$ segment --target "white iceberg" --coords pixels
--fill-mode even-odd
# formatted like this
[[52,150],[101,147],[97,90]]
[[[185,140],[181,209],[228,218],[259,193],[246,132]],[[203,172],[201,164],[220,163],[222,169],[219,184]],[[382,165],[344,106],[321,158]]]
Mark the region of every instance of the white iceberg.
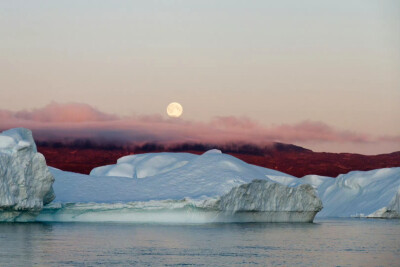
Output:
[[[56,178],[54,189],[56,193],[56,202],[99,202],[107,203],[118,202],[160,200],[172,199],[177,200],[185,198],[200,199],[218,197],[228,193],[233,187],[248,183],[255,179],[269,180],[268,175],[290,177],[292,176],[270,169],[262,168],[246,163],[232,156],[221,153],[207,153],[196,155],[188,153],[151,153],[124,157],[120,159],[116,165],[110,165],[108,170],[101,174],[98,168],[93,170],[91,176],[62,171],[52,168],[50,170]],[[172,169],[165,171],[168,167],[162,168],[156,164],[147,164],[155,159],[173,157]],[[119,176],[112,175],[108,172],[112,169],[119,173]],[[131,159],[132,168],[127,168],[125,164]],[[134,174],[130,173],[132,169],[136,170]],[[133,160],[137,158],[143,159],[139,161]],[[142,175],[150,173],[153,175]]]
[[250,183],[232,188],[230,192],[220,197],[218,201],[218,209],[232,216],[232,220],[251,222],[312,222],[316,213],[322,209],[322,203],[315,193],[313,187],[307,184],[300,185],[296,187],[290,187],[277,183],[266,180],[254,180]]
[[44,205],[50,202],[55,198],[52,186],[54,179],[47,166],[43,155],[37,152],[31,131],[23,128],[18,128],[5,131],[0,134],[0,221],[33,221]]
[[[232,156],[213,150],[200,155],[184,153],[153,153],[123,157],[116,164],[94,169],[90,176],[65,172],[55,169],[50,170],[56,176],[55,188],[58,202],[42,213],[39,219],[48,220],[91,220],[102,218],[106,220],[114,220],[178,222],[243,221],[305,221],[314,218],[306,213],[315,213],[319,205],[312,201],[312,195],[300,194],[308,201],[300,202],[286,192],[265,189],[251,192],[248,198],[241,198],[237,194],[229,200],[230,204],[222,207],[216,202],[228,198],[229,192],[240,189],[243,184],[251,188],[256,184],[250,185],[254,179],[266,181],[268,185],[276,183],[284,185],[289,189],[298,188],[303,184],[308,184],[315,188],[324,207],[316,217],[364,217],[399,218],[400,168],[388,168],[369,171],[355,171],[341,175],[336,178],[313,175],[297,178],[281,172],[248,164]],[[267,209],[256,205],[257,201],[268,204],[279,203],[274,209]],[[301,209],[296,209],[296,203],[310,203],[308,208],[306,204]],[[234,209],[235,216],[228,215],[232,205],[239,207]],[[294,218],[286,215],[295,214],[300,210],[304,218],[298,213]],[[288,206],[292,213],[283,213]],[[84,207],[88,209],[89,213],[83,212]],[[111,176],[116,173],[123,177]],[[116,203],[124,204],[116,208]],[[273,212],[266,217],[267,211]],[[267,192],[267,196],[262,196],[263,192]],[[276,202],[283,198],[285,202]],[[56,209],[54,205],[60,205]]]
[[[30,131],[22,128],[3,132],[0,137],[0,221],[25,221],[35,219],[41,221],[118,221],[141,222],[187,222],[191,223],[210,222],[311,222],[318,212],[318,217],[345,217],[400,218],[400,168],[388,168],[369,171],[355,171],[341,175],[336,178],[312,175],[299,178],[277,171],[249,164],[218,150],[211,150],[201,155],[186,153],[152,153],[122,157],[114,164],[93,169],[90,175],[62,171],[54,168],[47,168],[44,157],[38,153]],[[55,200],[52,185],[56,194]]]
[[174,169],[182,167],[197,156],[196,155],[187,153],[149,153],[147,154],[142,154],[125,156],[118,159],[117,164],[103,166],[95,168],[91,171],[90,175],[97,176],[116,176],[134,178],[144,178],[168,172]]
[[[327,208],[322,211],[320,216],[333,217],[331,216],[342,217],[355,217],[359,216],[363,217],[369,215],[372,217],[374,212],[385,207],[389,212],[393,211],[390,216],[374,216],[377,217],[398,217],[399,213],[396,214],[396,207],[395,202],[397,197],[397,203],[399,198],[398,193],[400,189],[400,168],[386,168],[369,171],[354,171],[344,175],[340,175],[336,178],[334,183],[326,185],[320,186],[318,190],[320,196],[327,204]],[[397,212],[399,212],[399,205],[397,204]]]
[[199,223],[222,222],[312,222],[317,212],[321,210],[322,203],[315,193],[314,189],[309,185],[302,185],[293,188],[266,180],[255,180],[249,183],[234,188],[228,193],[219,197],[201,198],[195,199],[187,198],[176,200],[171,199],[125,202],[98,203],[94,202],[60,203],[56,201],[46,206],[37,218],[38,221],[78,221],[82,222],[105,221],[158,223]]
[[316,188],[325,208],[318,213],[317,217],[358,217],[381,218],[400,218],[400,167],[394,168],[386,168],[367,171],[354,171],[340,175],[336,178],[313,175],[306,176],[300,179],[287,177],[284,179],[271,177],[269,178],[284,184],[293,186],[303,182],[311,185]]
[[269,179],[268,175],[275,177],[294,177],[280,172],[248,164],[234,157],[217,150],[212,150],[200,155],[185,153],[153,153],[122,157],[116,164],[93,169],[91,176],[67,172],[50,168],[56,178],[54,189],[57,196],[53,203],[45,208],[37,219],[45,221],[96,221],[167,222],[263,222],[311,222],[322,205],[313,188],[307,185],[284,186]]
[[[212,178],[210,184],[229,173],[227,177],[240,177],[239,180],[230,179],[226,180],[225,189],[231,186],[249,182],[253,179],[268,179],[291,187],[295,187],[301,184],[309,184],[316,188],[325,208],[318,213],[317,217],[360,217],[400,218],[400,204],[400,168],[387,168],[368,171],[354,171],[340,175],[336,178],[316,175],[308,175],[300,179],[274,170],[247,164],[218,150],[211,150],[200,156],[186,153],[153,153],[129,156],[124,157],[118,160],[117,164],[106,166],[111,170],[122,174],[122,176],[142,178],[160,175],[172,180],[175,175],[179,175],[198,172],[193,176],[199,180],[205,176]],[[93,169],[91,175],[111,175],[103,167]],[[125,168],[126,163],[130,165],[134,172],[127,172]],[[227,191],[222,190],[217,194],[221,195]],[[205,187],[205,191],[210,192],[211,188]]]

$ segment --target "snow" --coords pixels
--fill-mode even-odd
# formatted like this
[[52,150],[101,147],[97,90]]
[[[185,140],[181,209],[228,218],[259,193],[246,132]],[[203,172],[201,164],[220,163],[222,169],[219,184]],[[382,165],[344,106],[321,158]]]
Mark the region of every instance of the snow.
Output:
[[400,167],[394,168],[386,168],[367,171],[354,171],[340,175],[336,178],[327,177],[315,175],[309,175],[300,179],[286,178],[282,179],[278,178],[269,178],[283,184],[293,186],[299,183],[304,183],[309,184],[316,188],[323,203],[324,208],[317,215],[317,217],[399,217],[400,211],[399,204],[400,178]]
[[135,178],[144,178],[168,172],[174,169],[182,167],[195,157],[196,155],[185,153],[151,153],[147,154],[143,154],[127,156],[118,159],[117,164],[104,166],[93,169],[90,174],[94,176],[115,176]]
[[[324,207],[316,216],[321,217],[365,217],[400,218],[400,168],[388,168],[369,171],[355,171],[341,175],[336,178],[312,175],[299,178],[274,170],[249,164],[215,149],[208,151],[201,155],[186,153],[152,153],[126,156],[119,159],[116,164],[104,166],[93,169],[90,175],[67,172],[53,168],[47,168],[44,157],[37,150],[30,131],[22,128],[17,128],[0,133],[0,221],[21,221],[32,220],[42,210],[43,204],[47,204],[36,220],[45,221],[82,221],[107,220],[153,222],[191,222],[304,221],[312,221],[315,215],[321,208],[321,200]],[[52,185],[54,175],[55,179],[53,186],[56,195],[55,200]]]
[[363,217],[373,213],[381,208],[388,207],[400,188],[400,168],[387,168],[368,171],[354,171],[344,175],[340,175],[333,181],[328,179],[317,187],[318,193],[326,207],[319,214],[320,217],[355,217],[359,216]]
[[37,152],[35,143],[34,143],[31,131],[23,128],[16,128],[0,133],[0,221],[26,221],[33,220],[40,211],[44,204],[51,202],[54,198],[54,194],[51,187],[54,179],[48,169],[43,155]]
[[[150,222],[154,219],[158,222],[252,222],[259,221],[310,222],[321,208],[321,203],[312,187],[300,184],[290,187],[279,184],[269,179],[267,176],[295,178],[289,175],[276,171],[251,165],[218,150],[210,150],[201,155],[185,153],[151,153],[121,157],[116,164],[96,168],[88,175],[66,172],[52,168],[50,170],[56,178],[54,185],[56,199],[41,214],[37,219],[46,221],[53,220],[84,221],[101,220]],[[244,194],[237,193],[245,188],[240,186],[248,186]],[[232,206],[242,208],[239,210],[231,210]],[[87,207],[87,212],[81,212]]]
[[[56,196],[55,202],[102,202],[107,203],[118,202],[141,201],[172,199],[176,200],[185,198],[200,199],[216,197],[228,193],[233,187],[250,182],[255,179],[261,179],[268,180],[267,175],[293,177],[277,171],[250,165],[230,155],[214,152],[197,155],[187,153],[152,153],[129,156],[124,157],[118,160],[117,164],[104,167],[96,168],[92,171],[90,176],[65,172],[52,168],[50,170],[56,178],[54,185]],[[119,173],[117,177],[114,172]],[[127,165],[131,165],[130,169]]]
[[[57,196],[54,202],[63,203],[88,203],[95,202],[106,207],[114,203],[123,203],[174,200],[190,199],[191,205],[197,208],[202,208],[198,201],[208,201],[212,199],[221,199],[234,189],[239,190],[240,186],[245,184],[249,185],[254,179],[277,183],[293,188],[298,188],[303,184],[308,184],[317,190],[317,194],[322,201],[324,208],[318,213],[316,217],[383,217],[388,218],[399,217],[400,168],[389,168],[370,171],[354,171],[347,174],[340,175],[336,178],[314,175],[308,175],[300,179],[284,173],[246,163],[232,156],[224,154],[217,150],[212,150],[200,155],[195,155],[187,153],[152,153],[128,156],[119,159],[117,164],[96,168],[92,171],[90,176],[65,172],[52,168],[51,171],[57,179],[54,185]],[[280,194],[265,190],[269,194],[264,198],[269,199],[269,203],[274,203],[272,199],[280,199]],[[247,205],[247,209],[252,209],[242,197],[237,200],[231,199],[229,203],[237,205]],[[294,199],[291,195],[291,200],[279,205],[282,210]],[[299,201],[294,201],[290,206],[295,210],[295,204]],[[262,191],[253,194],[263,194]],[[290,195],[286,192],[283,197]]]

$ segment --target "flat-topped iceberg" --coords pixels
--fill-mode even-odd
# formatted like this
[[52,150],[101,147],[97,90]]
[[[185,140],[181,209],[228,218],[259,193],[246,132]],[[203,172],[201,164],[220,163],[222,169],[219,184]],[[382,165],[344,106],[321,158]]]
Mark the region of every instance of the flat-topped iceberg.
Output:
[[[234,177],[241,177],[241,181],[233,180],[227,181],[227,188],[231,184],[249,183],[250,179],[244,178],[268,179],[287,186],[294,187],[304,184],[312,185],[316,189],[325,209],[318,213],[317,217],[359,217],[400,218],[400,168],[387,168],[368,171],[354,171],[340,175],[336,178],[314,175],[308,175],[300,179],[283,173],[265,168],[247,164],[218,150],[211,150],[200,156],[184,153],[162,153],[135,155],[123,157],[118,160],[117,164],[96,168],[90,174],[112,176],[112,172],[120,173],[126,177],[145,178],[149,176],[160,175],[173,179],[175,172],[180,170],[184,173],[196,172],[201,176],[213,177],[212,182],[228,173]],[[207,188],[206,192],[213,190]],[[132,166],[127,169],[127,165]],[[220,195],[225,192],[220,191]]]
[[275,177],[293,177],[280,172],[248,164],[234,157],[217,150],[212,150],[200,155],[185,153],[155,153],[127,156],[118,160],[117,164],[96,168],[92,171],[90,176],[66,172],[50,168],[56,179],[54,187],[57,196],[53,204],[47,206],[37,220],[89,221],[96,220],[154,222],[278,222],[311,222],[323,205],[310,185],[286,186],[268,179],[268,175]]
[[52,175],[49,171],[44,158],[42,154],[38,153],[32,135],[31,131],[23,128],[17,128],[0,133],[0,221],[32,221],[42,208],[44,204],[50,203],[55,198],[52,186],[54,179]]
[[[217,150],[213,150],[200,155],[184,153],[155,153],[127,156],[118,160],[117,164],[96,168],[92,171],[90,176],[65,172],[52,168],[51,171],[56,178],[55,187],[57,194],[58,209],[52,206],[41,214],[47,213],[46,220],[52,219],[57,220],[56,214],[63,215],[63,219],[74,220],[94,220],[108,214],[107,220],[126,220],[149,221],[153,220],[172,222],[237,221],[309,221],[321,206],[312,200],[315,194],[308,195],[303,192],[299,196],[304,196],[305,202],[300,202],[291,194],[274,189],[266,189],[271,185],[285,185],[286,190],[296,188],[307,184],[313,187],[322,201],[324,207],[316,217],[364,217],[399,218],[400,168],[388,168],[369,171],[355,171],[341,175],[336,178],[313,175],[297,178],[281,172],[248,164],[234,157],[224,154]],[[247,197],[241,199],[237,193],[224,208],[216,204],[220,200],[227,199],[230,192],[244,187],[253,188],[255,179],[267,182],[267,186],[262,190],[248,192]],[[279,203],[274,210],[261,209],[262,205],[255,208],[258,200],[266,204]],[[310,205],[297,210],[294,203],[309,203]],[[245,208],[235,209],[234,216],[228,215],[232,205]],[[290,213],[282,212],[288,207],[292,208]],[[82,212],[84,206],[88,208],[89,213]],[[74,204],[65,205],[65,203],[79,203],[79,207]],[[283,198],[286,202],[276,202]],[[116,208],[115,203],[123,203]],[[273,212],[266,217],[267,212]],[[122,176],[113,176],[117,173]],[[140,215],[134,213],[139,211]]]

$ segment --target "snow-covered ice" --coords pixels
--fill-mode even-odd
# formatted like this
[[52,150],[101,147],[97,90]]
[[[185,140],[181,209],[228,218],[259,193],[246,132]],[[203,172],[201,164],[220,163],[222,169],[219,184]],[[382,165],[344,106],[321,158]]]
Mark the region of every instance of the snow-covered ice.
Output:
[[[118,221],[141,222],[229,222],[266,221],[271,222],[282,221],[301,222],[312,221],[315,215],[322,217],[361,217],[400,218],[400,168],[388,168],[369,171],[355,171],[341,175],[336,178],[313,175],[297,178],[278,171],[249,164],[215,149],[200,155],[185,153],[152,153],[126,156],[119,159],[116,164],[94,168],[90,175],[67,172],[53,168],[48,169],[42,155],[38,153],[30,130],[18,128],[3,132],[0,136],[0,220],[19,221],[32,220],[42,208],[46,204],[36,219],[40,221]],[[52,186],[54,175],[55,179],[53,186],[56,196],[55,200]]]
[[[267,175],[291,177],[292,176],[273,170],[258,167],[244,162],[232,156],[221,153],[207,153],[196,155],[188,153],[151,153],[124,157],[119,160],[117,164],[108,166],[108,170],[97,168],[93,170],[90,176],[65,172],[52,168],[50,169],[56,178],[54,185],[56,196],[55,202],[102,202],[106,203],[117,202],[158,200],[172,199],[176,200],[188,197],[194,199],[201,199],[220,196],[229,192],[233,187],[248,183],[255,179],[268,179]],[[159,167],[164,164],[149,164],[167,161],[170,156],[172,158],[171,163],[173,167],[168,170],[168,166]],[[119,173],[119,176],[110,175],[111,168]],[[131,164],[132,168],[128,168],[125,164]],[[135,170],[134,174],[130,173],[132,169]],[[132,177],[142,177],[137,179]]]
[[340,175],[336,178],[313,175],[306,176],[300,179],[287,177],[283,179],[271,177],[269,178],[284,184],[293,186],[302,183],[310,184],[316,188],[323,203],[324,208],[318,213],[317,217],[367,217],[371,218],[375,217],[386,218],[400,218],[400,167],[386,168],[367,171],[354,171]]
[[[187,207],[183,209],[190,218],[183,219],[191,221],[194,215],[186,210],[188,207],[205,210],[202,201],[220,200],[234,188],[238,189],[241,185],[249,184],[255,179],[278,183],[292,188],[296,188],[303,184],[308,184],[316,189],[324,207],[316,216],[321,217],[373,217],[394,218],[399,217],[400,168],[388,168],[369,171],[354,171],[347,174],[340,175],[336,178],[313,175],[308,175],[300,179],[281,172],[248,164],[236,158],[216,150],[212,150],[201,155],[196,155],[185,153],[153,153],[123,157],[114,165],[94,169],[90,176],[65,172],[52,168],[51,171],[57,179],[54,186],[57,193],[56,202],[86,203],[95,202],[105,208],[114,203],[142,202],[151,201],[164,209],[165,205],[157,201],[171,200],[175,201],[186,200]],[[269,202],[281,195],[266,190],[270,197]],[[247,202],[241,198],[235,205],[243,205]],[[116,172],[125,178],[111,176]],[[279,205],[282,210],[289,201],[284,204]],[[215,206],[206,205],[208,209]],[[70,212],[74,207],[69,206]],[[235,202],[232,198],[230,204]],[[110,170],[116,171],[110,174]],[[286,193],[282,197],[288,197]],[[217,216],[211,217],[216,220]]]
[[148,154],[142,154],[126,156],[119,158],[116,164],[103,166],[95,168],[91,171],[90,175],[97,176],[116,176],[134,178],[144,178],[168,172],[174,169],[182,167],[194,158],[196,155],[185,153],[158,153],[156,154],[150,153]]
[[[214,195],[221,195],[233,186],[249,182],[253,179],[268,179],[291,187],[295,187],[301,184],[309,184],[316,188],[324,206],[323,210],[316,215],[320,217],[382,217],[391,218],[400,216],[399,202],[400,188],[400,168],[387,168],[368,171],[353,171],[347,174],[340,175],[336,178],[316,175],[308,175],[300,179],[284,173],[265,168],[244,163],[238,159],[222,153],[218,150],[211,150],[200,156],[184,153],[153,153],[123,157],[114,165],[106,166],[126,176],[142,178],[153,175],[153,176],[173,180],[175,176],[183,176],[191,174],[197,180],[203,181],[203,177],[207,176],[211,178],[210,186],[199,183],[206,193],[210,193],[214,190]],[[216,192],[213,183],[222,177],[227,178],[220,191]],[[111,175],[106,171],[101,171],[103,167],[93,169],[91,175]],[[199,197],[190,192],[195,189],[187,188],[188,196],[193,197]],[[134,172],[127,172],[124,164],[129,164]],[[170,166],[165,163],[171,161]],[[198,189],[194,183],[193,188]],[[144,173],[139,175],[136,173]]]
[[[258,167],[244,162],[232,156],[222,153],[218,150],[211,150],[201,155],[196,155],[188,153],[151,153],[124,157],[119,159],[117,164],[96,168],[88,175],[72,173],[50,168],[56,179],[54,187],[57,196],[53,203],[47,207],[37,219],[42,220],[103,220],[165,222],[277,221],[312,221],[315,215],[321,208],[321,203],[312,187],[303,185],[285,186],[268,179],[268,175],[275,177],[294,177],[277,171]],[[245,188],[249,189],[243,194],[238,193]],[[233,205],[241,208],[232,211]],[[88,212],[82,212],[85,206]]]
[[289,187],[266,180],[257,180],[232,188],[228,193],[221,196],[209,197],[204,197],[193,199],[187,197],[179,200],[168,199],[164,200],[157,200],[103,203],[87,202],[74,203],[56,202],[46,206],[36,220],[43,221],[104,221],[166,223],[196,223],[219,222],[312,222],[317,212],[321,210],[322,204],[315,191],[310,185],[301,185],[297,187]]
[[387,208],[391,211],[391,203],[396,197],[400,188],[400,168],[387,168],[368,171],[354,171],[344,175],[339,175],[332,184],[330,183],[320,185],[318,191],[320,196],[327,204],[327,208],[321,211],[320,216],[352,217],[359,216],[363,217],[371,214],[382,208]]
[[34,220],[35,216],[39,213],[44,204],[51,202],[54,198],[54,193],[51,186],[52,186],[54,179],[52,175],[49,171],[44,158],[42,154],[38,153],[32,135],[31,131],[23,128],[16,128],[0,133],[0,221],[25,221]]

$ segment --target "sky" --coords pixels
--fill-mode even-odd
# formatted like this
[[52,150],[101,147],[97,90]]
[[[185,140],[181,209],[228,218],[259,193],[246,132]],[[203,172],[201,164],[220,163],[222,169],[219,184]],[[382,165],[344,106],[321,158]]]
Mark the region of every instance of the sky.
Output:
[[[92,127],[89,122],[96,121],[96,130],[110,127],[111,120],[115,129],[130,128],[144,135],[155,128],[162,133],[154,137],[169,141],[174,134],[176,139],[197,140],[196,128],[204,126],[204,133],[219,140],[218,135],[239,137],[251,141],[282,141],[295,143],[318,151],[351,152],[370,154],[400,151],[400,2],[387,0],[310,1],[209,1],[205,0],[159,1],[17,1],[0,1],[0,128],[23,126],[34,128],[69,128],[71,124],[83,131]],[[180,102],[185,110],[182,118],[174,121],[166,117],[165,107],[172,101]],[[87,111],[105,115],[107,119],[95,117],[85,117]],[[86,112],[71,115],[68,110],[81,108]],[[47,112],[52,112],[52,119],[41,116]],[[157,129],[155,119],[165,126]]]

